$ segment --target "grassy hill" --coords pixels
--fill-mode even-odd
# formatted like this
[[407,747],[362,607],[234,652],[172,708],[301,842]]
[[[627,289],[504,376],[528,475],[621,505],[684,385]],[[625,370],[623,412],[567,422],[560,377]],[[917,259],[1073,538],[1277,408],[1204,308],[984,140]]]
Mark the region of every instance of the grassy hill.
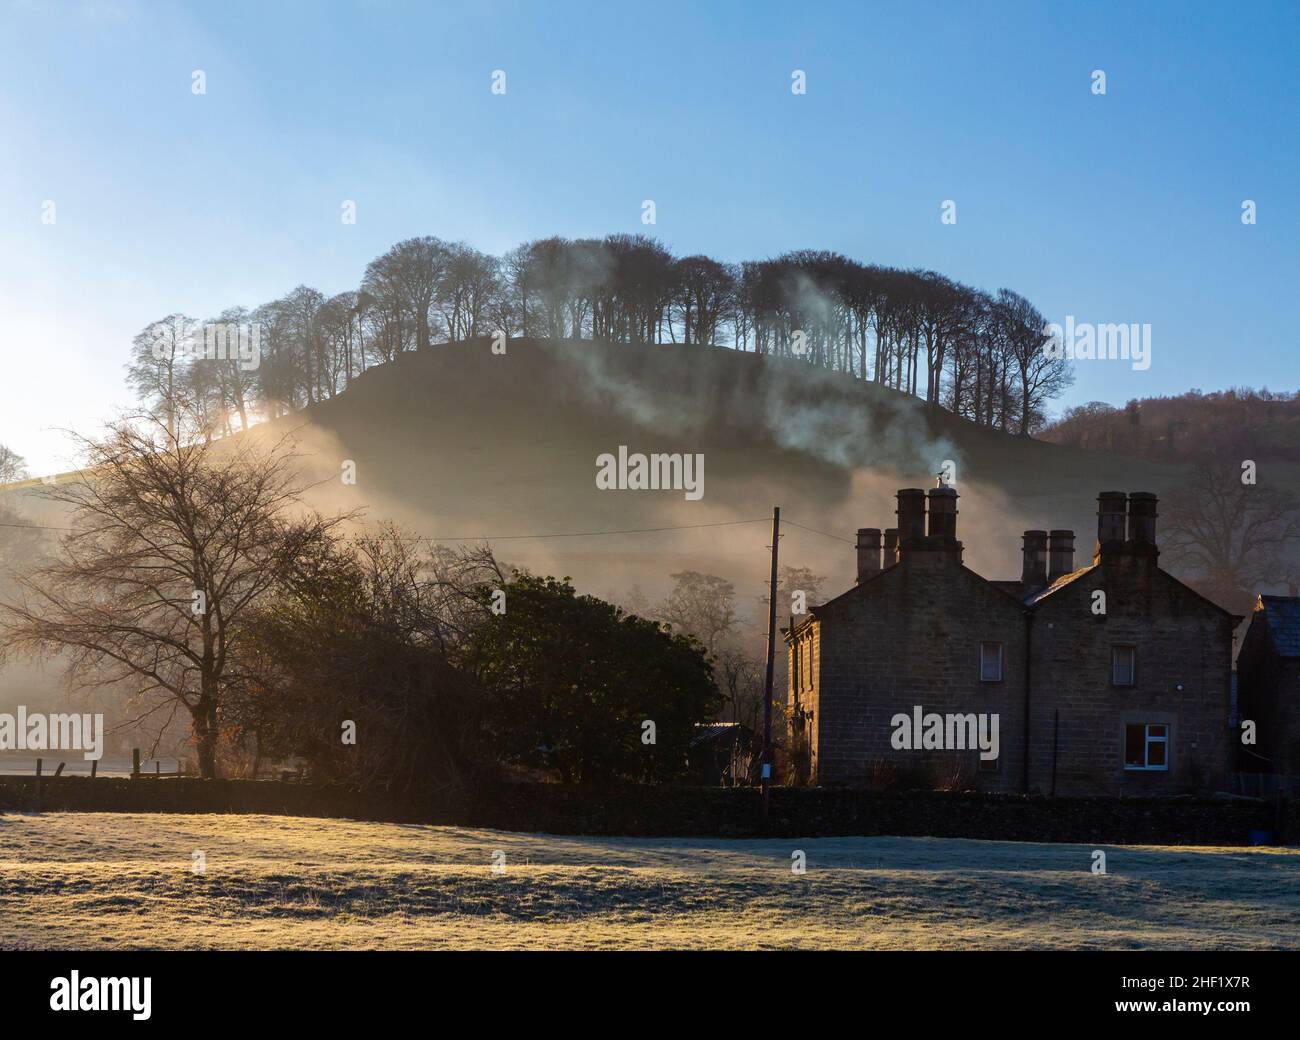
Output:
[[[370,370],[338,397],[227,440],[232,450],[294,431],[314,487],[310,501],[323,509],[363,509],[369,521],[391,520],[436,539],[489,539],[507,561],[574,578],[583,590],[621,600],[634,585],[653,598],[668,587],[670,573],[688,568],[718,574],[736,583],[744,607],[763,595],[772,506],[783,508],[782,561],[828,576],[823,590],[830,595],[852,583],[855,528],[893,526],[896,488],[931,485],[944,460],[954,461],[967,563],[993,578],[1019,575],[1020,531],[1029,528],[1074,527],[1081,553],[1091,550],[1096,492],[1106,489],[1165,491],[1181,478],[1182,468],[990,431],[895,391],[797,362],[713,348],[515,339],[497,356],[487,340],[441,345]],[[599,490],[595,481],[597,456],[624,445],[632,452],[678,452],[704,455],[704,496],[688,502],[681,491]],[[45,524],[60,520],[37,496],[39,480],[0,494],[1,503]],[[356,485],[342,483],[342,466],[355,462]]]
[[[739,612],[758,622],[768,574],[771,508],[782,507],[781,562],[825,575],[824,598],[853,584],[855,531],[859,526],[892,527],[898,487],[930,485],[945,459],[955,462],[960,513],[958,527],[970,566],[992,578],[1020,575],[1020,533],[1027,528],[1073,527],[1081,558],[1092,550],[1096,492],[1106,489],[1167,491],[1182,475],[1175,467],[988,431],[895,391],[795,362],[712,348],[513,340],[504,355],[492,355],[488,341],[442,345],[371,370],[335,399],[228,439],[230,451],[294,431],[308,475],[320,482],[309,498],[322,509],[364,509],[367,521],[395,520],[411,531],[439,539],[488,537],[501,559],[544,573],[571,576],[581,590],[627,604],[634,588],[651,604],[663,599],[674,572],[696,569],[734,582]],[[681,491],[602,491],[595,486],[596,457],[621,445],[632,451],[704,454],[704,498],[688,502]],[[12,664],[0,672],[0,695],[31,706],[60,703],[57,668]],[[57,525],[67,520],[38,496],[39,481],[0,492],[0,505],[25,521]],[[0,528],[0,549],[21,557],[52,535]],[[356,463],[356,485],[340,480],[345,459]],[[754,623],[745,636],[761,647],[761,626]]]
[[[852,546],[802,529],[808,526],[851,543],[857,526],[893,526],[896,488],[931,485],[945,459],[955,462],[967,562],[995,577],[1019,574],[1019,533],[1026,528],[1075,527],[1085,552],[1093,535],[1096,492],[1105,489],[1164,491],[1180,479],[1180,468],[988,431],[895,391],[795,362],[712,348],[513,340],[504,355],[492,355],[487,341],[443,345],[371,370],[339,397],[254,431],[259,438],[298,428],[313,476],[326,482],[313,495],[323,508],[365,508],[371,520],[390,518],[435,538],[490,536],[504,559],[572,576],[590,591],[618,596],[634,583],[652,590],[684,567],[717,573],[760,595],[770,531],[766,522],[629,534],[554,538],[508,537],[763,521],[778,504],[787,520],[782,561],[826,573],[828,593],[852,582]],[[595,486],[596,457],[623,444],[631,451],[704,454],[704,498],[693,503],[674,491],[601,491]],[[357,484],[346,487],[339,478],[344,460],[356,462]]]

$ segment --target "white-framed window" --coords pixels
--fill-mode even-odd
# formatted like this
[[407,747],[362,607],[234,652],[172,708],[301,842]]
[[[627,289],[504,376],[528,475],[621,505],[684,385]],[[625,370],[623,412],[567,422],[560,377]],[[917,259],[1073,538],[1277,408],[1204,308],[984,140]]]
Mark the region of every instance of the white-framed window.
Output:
[[1145,771],[1166,771],[1169,767],[1169,726],[1165,724],[1131,723],[1125,725],[1125,742],[1124,753],[1126,770]]
[[1111,647],[1112,686],[1131,686],[1135,684],[1136,676],[1136,647],[1131,645],[1119,645]]
[[992,683],[1001,682],[1003,677],[1003,643],[986,641],[980,643],[980,681]]

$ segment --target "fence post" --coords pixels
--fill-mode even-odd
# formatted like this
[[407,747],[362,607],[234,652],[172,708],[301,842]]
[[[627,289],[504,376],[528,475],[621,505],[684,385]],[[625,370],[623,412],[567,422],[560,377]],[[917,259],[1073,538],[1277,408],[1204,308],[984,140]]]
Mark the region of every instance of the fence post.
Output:
[[140,778],[140,752],[138,748],[132,749],[132,769],[131,778],[135,780]]
[[64,762],[60,762],[55,771],[54,776],[57,777],[61,776],[65,767],[66,763]]
[[34,807],[36,811],[40,812],[42,773],[42,759],[38,757],[36,760],[36,767],[34,797]]
[[91,770],[90,777],[92,780],[96,778],[98,761],[97,759],[93,759],[91,765]]

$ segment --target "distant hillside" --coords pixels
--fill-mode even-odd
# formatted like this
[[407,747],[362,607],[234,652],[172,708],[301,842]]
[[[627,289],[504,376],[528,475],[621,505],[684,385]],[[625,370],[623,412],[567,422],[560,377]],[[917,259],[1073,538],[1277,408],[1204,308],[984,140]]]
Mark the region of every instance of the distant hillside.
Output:
[[[1017,576],[1021,529],[1072,526],[1079,530],[1081,551],[1091,549],[1096,493],[1103,489],[1164,491],[1180,479],[1177,468],[990,431],[891,389],[800,363],[717,348],[624,345],[515,339],[504,355],[494,355],[487,340],[436,346],[371,370],[335,399],[253,431],[260,438],[298,427],[315,477],[327,481],[313,494],[320,506],[365,508],[371,519],[391,518],[430,536],[493,536],[501,557],[574,577],[591,591],[620,597],[633,583],[653,592],[671,572],[689,568],[723,575],[756,598],[761,592],[770,532],[765,523],[694,527],[766,518],[775,504],[789,521],[782,544],[783,561],[827,574],[826,590],[839,591],[853,578],[853,536],[857,526],[893,526],[896,488],[931,485],[944,460],[954,461],[968,562],[994,576]],[[631,451],[701,453],[705,459],[705,494],[699,502],[672,491],[602,491],[595,486],[596,457],[622,445]],[[346,486],[338,477],[345,459],[356,463],[357,484]],[[589,536],[583,533],[631,529],[641,533]],[[584,534],[560,539],[499,536]],[[643,531],[690,525],[689,531]]]
[[1159,462],[1185,463],[1211,452],[1230,451],[1235,457],[1300,464],[1300,394],[1241,388],[1205,394],[1197,391],[1170,397],[1136,399],[1119,408],[1098,401],[1072,408],[1039,435],[1056,444],[1120,453]]
[[[440,539],[490,539],[500,559],[538,571],[571,576],[581,590],[627,604],[637,594],[651,605],[663,600],[675,572],[695,569],[733,582],[749,639],[761,647],[760,605],[767,577],[771,508],[782,507],[781,562],[825,576],[821,591],[829,598],[853,584],[855,528],[894,526],[894,491],[905,486],[931,486],[945,459],[954,461],[960,499],[958,529],[969,566],[994,579],[1019,577],[1021,532],[1028,528],[1074,527],[1080,560],[1091,552],[1095,531],[1095,497],[1102,489],[1169,491],[1184,477],[1181,468],[991,431],[900,392],[803,363],[717,348],[623,345],[515,339],[500,356],[483,339],[407,353],[354,379],[352,387],[328,401],[222,441],[231,451],[293,431],[314,486],[310,502],[323,509],[363,509],[369,522],[393,519],[410,531]],[[622,445],[634,452],[678,452],[704,455],[704,496],[688,502],[681,491],[598,490],[596,457]],[[12,667],[0,673],[0,693],[31,705],[59,703],[53,667],[42,674]],[[0,509],[25,522],[61,526],[67,519],[38,497],[39,482],[0,493]],[[0,528],[0,570],[49,546],[57,533]],[[344,462],[355,463],[356,484],[342,482]]]
[[[295,431],[309,475],[321,483],[310,493],[313,504],[328,509],[363,509],[369,521],[390,519],[431,538],[489,538],[505,560],[574,578],[587,591],[621,600],[634,584],[653,597],[667,588],[670,573],[689,568],[731,579],[750,608],[763,592],[772,506],[783,510],[782,561],[826,575],[825,592],[837,593],[853,581],[855,528],[894,526],[894,491],[903,486],[931,486],[944,460],[952,460],[961,497],[959,527],[969,565],[994,578],[1019,575],[1020,532],[1027,528],[1074,527],[1081,555],[1091,550],[1096,492],[1105,489],[1166,491],[1182,478],[1178,467],[992,431],[895,390],[795,361],[715,348],[513,339],[504,355],[492,354],[488,339],[434,346],[369,370],[333,399],[227,439],[230,448]],[[631,451],[703,454],[705,491],[699,502],[673,491],[599,490],[595,481],[597,456],[624,445]],[[9,506],[49,524],[60,520],[26,488],[5,494]],[[355,463],[356,485],[341,481],[344,461]]]

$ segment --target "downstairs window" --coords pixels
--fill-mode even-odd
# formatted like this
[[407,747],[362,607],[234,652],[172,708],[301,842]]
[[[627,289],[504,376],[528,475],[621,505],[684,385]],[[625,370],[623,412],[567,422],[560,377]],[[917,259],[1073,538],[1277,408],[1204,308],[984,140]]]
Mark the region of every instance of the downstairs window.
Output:
[[1125,731],[1125,770],[1158,771],[1168,769],[1168,755],[1169,727],[1164,724],[1126,724]]

